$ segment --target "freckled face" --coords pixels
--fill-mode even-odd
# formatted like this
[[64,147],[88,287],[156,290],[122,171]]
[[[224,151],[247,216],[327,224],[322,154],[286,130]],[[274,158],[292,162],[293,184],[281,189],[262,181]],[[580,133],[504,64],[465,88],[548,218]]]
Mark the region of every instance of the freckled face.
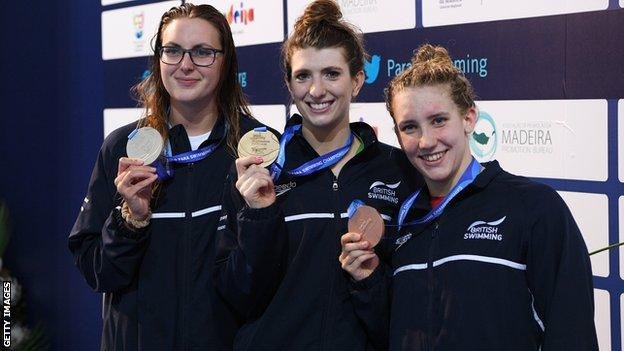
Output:
[[422,173],[432,195],[437,196],[445,196],[457,182],[471,161],[471,157],[468,141],[469,134],[473,131],[476,120],[476,108],[471,108],[463,114],[452,100],[448,84],[443,85],[429,85],[405,88],[394,95],[392,104],[396,126],[397,135],[402,147],[413,165]]

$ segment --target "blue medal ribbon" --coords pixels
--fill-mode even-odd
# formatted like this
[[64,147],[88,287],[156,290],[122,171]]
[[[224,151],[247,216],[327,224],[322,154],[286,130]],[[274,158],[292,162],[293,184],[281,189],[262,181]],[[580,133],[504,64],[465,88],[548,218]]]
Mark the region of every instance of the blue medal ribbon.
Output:
[[[167,142],[164,154],[150,165],[156,167],[156,172],[160,181],[163,181],[173,177],[174,173],[172,165],[175,163],[187,164],[201,161],[217,149],[226,138],[228,128],[228,124],[226,120],[225,125],[225,134],[219,141],[205,147],[195,150],[171,156],[171,147],[168,141]],[[128,136],[130,140],[136,133],[138,129],[134,129]]]
[[[354,138],[353,132],[350,136],[343,146],[337,149],[311,160],[292,170],[286,171],[287,174],[293,176],[304,176],[312,174],[318,171],[332,166],[341,160],[348,152],[353,142]],[[275,183],[283,170],[286,154],[285,155],[286,146],[290,141],[297,131],[301,130],[301,124],[297,124],[286,128],[280,140],[280,146],[278,156],[276,160],[270,167],[271,175]]]
[[296,132],[301,129],[301,124],[297,124],[286,128],[280,139],[279,146],[278,156],[275,162],[271,165],[270,169],[272,177],[274,182],[278,179],[282,171],[285,161],[285,150],[286,146],[290,141]]
[[164,155],[157,160],[152,165],[156,167],[156,171],[160,180],[162,181],[173,177],[174,172],[172,165],[176,163],[185,164],[197,162],[201,161],[213,152],[222,143],[223,137],[221,140],[208,146],[195,150],[172,156],[168,156]]
[[472,161],[464,172],[456,185],[451,190],[441,203],[424,216],[416,220],[403,224],[409,210],[421,192],[422,187],[405,200],[401,206],[398,217],[398,226],[400,230],[403,225],[411,225],[428,223],[441,215],[444,209],[453,198],[474,181],[481,170],[481,165],[472,157]]
[[349,206],[347,210],[348,218],[352,218],[353,216],[360,207],[365,205],[366,204],[362,201],[358,199],[354,199]]

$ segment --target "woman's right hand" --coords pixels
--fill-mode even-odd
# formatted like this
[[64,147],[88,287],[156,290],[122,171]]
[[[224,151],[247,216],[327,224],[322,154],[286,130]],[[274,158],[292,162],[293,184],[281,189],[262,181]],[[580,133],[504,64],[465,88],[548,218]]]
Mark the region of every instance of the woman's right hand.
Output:
[[368,277],[376,269],[379,264],[379,258],[370,246],[369,242],[365,240],[362,240],[362,234],[356,233],[346,233],[341,238],[341,243],[342,251],[339,260],[343,269],[350,274],[355,281],[360,281]]
[[238,177],[236,184],[236,188],[243,197],[249,207],[255,209],[264,208],[274,204],[276,197],[273,181],[269,172],[266,168],[259,166],[263,161],[261,157],[255,156],[240,157],[235,161]]
[[149,206],[152,193],[152,186],[158,177],[154,167],[144,165],[142,160],[123,157],[119,159],[117,176],[114,181],[117,191],[122,197],[127,204],[132,218],[140,221],[146,219],[150,212]]

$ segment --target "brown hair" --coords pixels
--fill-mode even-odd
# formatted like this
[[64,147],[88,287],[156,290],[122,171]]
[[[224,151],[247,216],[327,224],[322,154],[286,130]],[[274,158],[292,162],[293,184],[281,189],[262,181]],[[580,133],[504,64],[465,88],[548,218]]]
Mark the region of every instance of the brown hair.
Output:
[[415,52],[411,60],[411,66],[396,77],[390,82],[385,90],[386,108],[394,119],[394,112],[392,108],[393,97],[399,92],[405,88],[439,84],[449,84],[451,96],[454,102],[459,108],[462,113],[466,113],[468,109],[475,106],[474,100],[475,96],[472,86],[461,70],[454,66],[450,57],[446,49],[440,46],[433,46],[429,44],[423,44]]
[[352,76],[363,70],[366,53],[363,44],[363,38],[359,29],[342,19],[342,13],[338,5],[333,0],[316,0],[306,7],[303,14],[295,21],[294,30],[282,46],[281,60],[286,79],[290,81],[292,72],[291,59],[295,50],[308,48],[310,47],[320,49],[334,47],[342,47],[345,51],[345,59],[348,63],[350,72]]
[[170,104],[170,97],[163,84],[161,76],[159,51],[162,44],[162,34],[167,25],[174,20],[182,18],[202,18],[214,26],[220,34],[220,42],[224,57],[221,69],[219,82],[216,88],[217,105],[219,114],[228,120],[229,128],[227,134],[227,144],[232,153],[236,156],[236,146],[240,137],[240,114],[251,116],[247,101],[238,82],[237,77],[238,66],[235,48],[229,24],[221,12],[209,5],[195,5],[186,3],[177,7],[173,7],[162,15],[157,32],[153,40],[154,55],[150,58],[150,75],[131,89],[137,100],[145,109],[146,118],[142,121],[141,125],[148,125],[158,130],[164,138],[168,139],[168,128],[167,121]]

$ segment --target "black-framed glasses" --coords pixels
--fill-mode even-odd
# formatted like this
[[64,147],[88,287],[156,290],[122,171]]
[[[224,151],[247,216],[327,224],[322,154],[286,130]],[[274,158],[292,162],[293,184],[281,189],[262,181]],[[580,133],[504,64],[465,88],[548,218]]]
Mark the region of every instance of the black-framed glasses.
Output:
[[218,50],[213,48],[197,47],[188,50],[175,46],[163,46],[159,48],[160,61],[166,64],[173,65],[179,64],[182,61],[185,54],[188,53],[194,65],[202,67],[209,67],[214,63],[217,54],[225,52],[222,50]]

